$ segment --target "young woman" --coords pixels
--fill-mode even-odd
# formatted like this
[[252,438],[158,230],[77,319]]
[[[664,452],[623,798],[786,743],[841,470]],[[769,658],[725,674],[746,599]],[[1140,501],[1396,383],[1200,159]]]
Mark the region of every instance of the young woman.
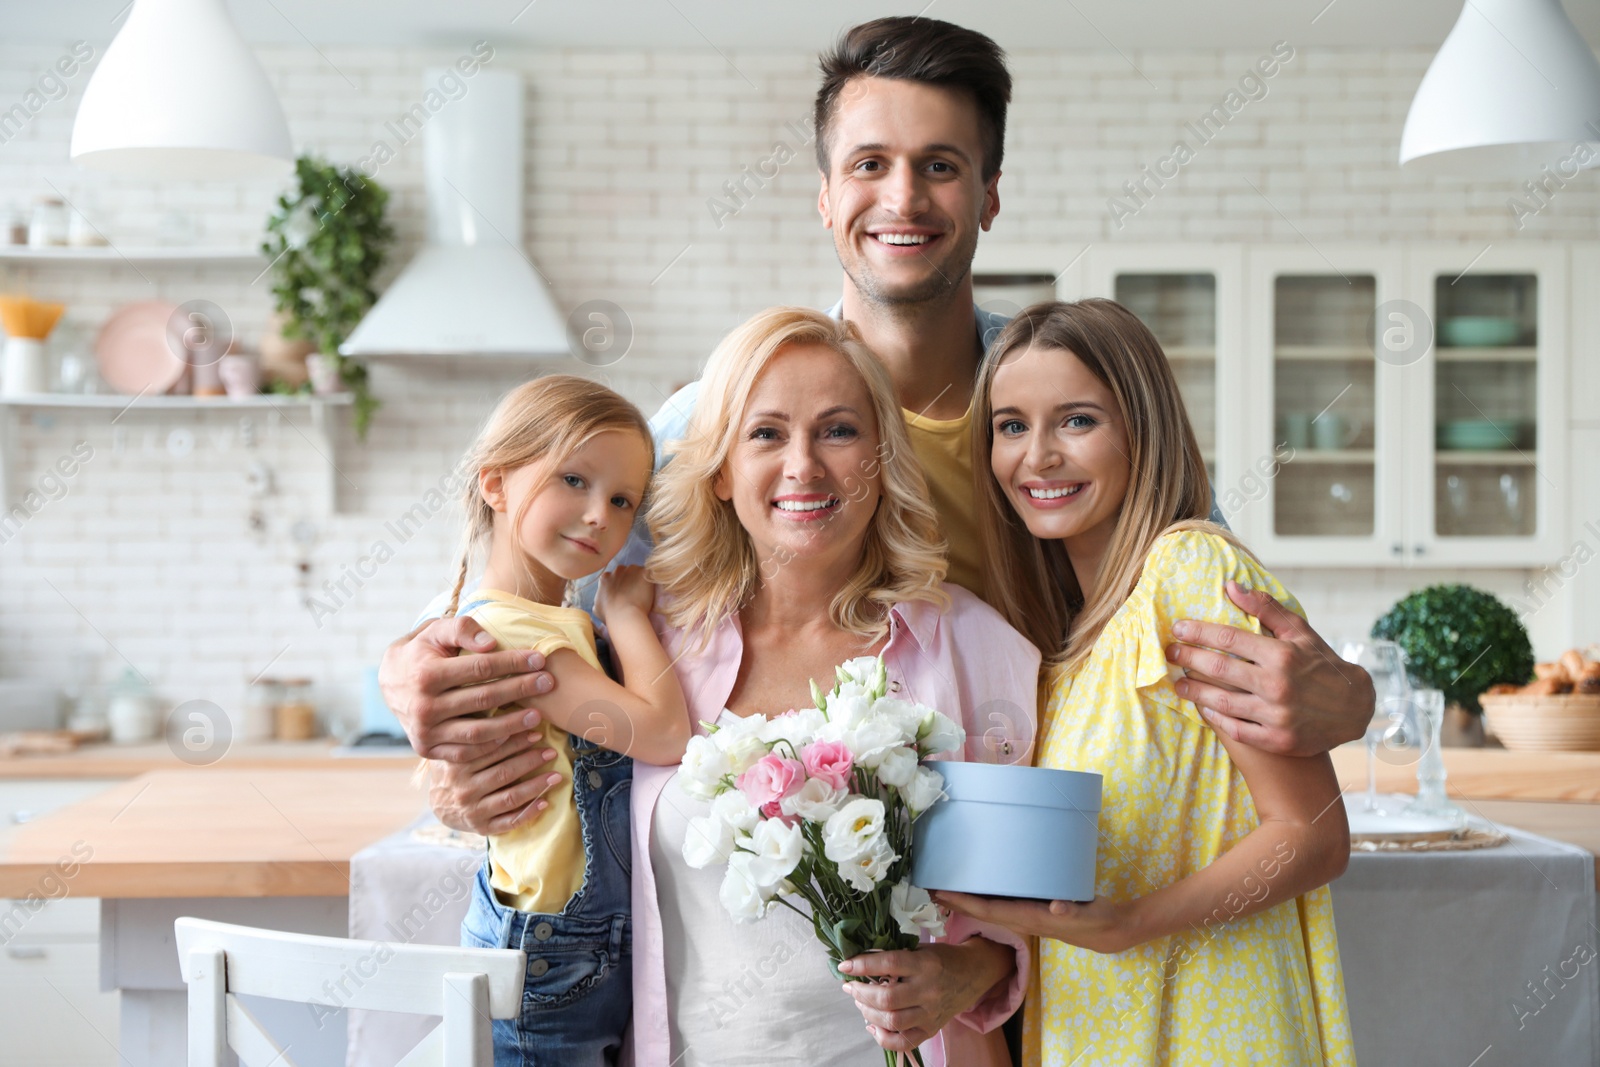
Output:
[[1027,308],[998,337],[981,372],[973,420],[975,454],[991,460],[978,474],[991,597],[1009,621],[1054,655],[1036,765],[1097,772],[1104,776],[1095,900],[1036,902],[935,894],[954,909],[1040,938],[1036,978],[1027,1009],[1024,1048],[1027,1064],[1151,1065],[1205,1063],[1354,1064],[1327,882],[1342,873],[1349,855],[1348,829],[1330,759],[1278,756],[1240,744],[1205,724],[1194,704],[1176,695],[1164,650],[1179,639],[1173,625],[1188,618],[1254,628],[1256,621],[1232,604],[1224,587],[1233,581],[1295,603],[1233,535],[1207,521],[1211,499],[1207,473],[1170,368],[1156,340],[1132,313],[1109,300]]

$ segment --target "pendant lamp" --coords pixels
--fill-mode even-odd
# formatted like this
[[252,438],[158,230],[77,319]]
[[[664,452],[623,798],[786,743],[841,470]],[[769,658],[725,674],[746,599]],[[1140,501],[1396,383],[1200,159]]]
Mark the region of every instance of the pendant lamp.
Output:
[[293,151],[282,107],[258,60],[234,27],[223,0],[135,0],[124,26],[111,43],[87,85],[73,127],[70,158],[90,168],[146,178],[237,180],[285,175],[293,166]]
[[1462,13],[1427,70],[1411,104],[1402,135],[1399,162],[1406,171],[1494,179],[1536,178],[1542,166],[1550,165],[1569,175],[1600,163],[1600,64],[1557,0],[1467,0]]

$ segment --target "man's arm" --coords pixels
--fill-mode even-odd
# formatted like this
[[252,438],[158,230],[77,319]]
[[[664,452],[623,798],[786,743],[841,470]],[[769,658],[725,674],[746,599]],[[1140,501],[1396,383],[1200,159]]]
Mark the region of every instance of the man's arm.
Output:
[[1261,620],[1262,635],[1220,624],[1182,620],[1173,627],[1181,642],[1167,648],[1167,660],[1184,668],[1188,676],[1175,683],[1176,693],[1198,705],[1209,724],[1230,738],[1268,752],[1290,756],[1314,756],[1362,736],[1373,713],[1376,692],[1365,669],[1340,659],[1307,622],[1263,592],[1247,590],[1230,580],[1226,592],[1237,606]]

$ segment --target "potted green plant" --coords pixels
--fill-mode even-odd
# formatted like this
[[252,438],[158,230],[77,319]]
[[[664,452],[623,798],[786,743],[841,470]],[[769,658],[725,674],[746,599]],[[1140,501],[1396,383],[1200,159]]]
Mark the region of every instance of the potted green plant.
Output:
[[[282,336],[314,342],[321,365],[311,364],[312,378],[334,379],[353,395],[355,430],[363,438],[379,403],[369,390],[367,367],[340,354],[339,347],[377,299],[372,282],[382,265],[394,235],[384,216],[389,194],[382,186],[353,169],[329,164],[308,155],[297,158],[295,188],[281,196],[267,224],[262,250],[272,263],[274,308],[283,316]],[[303,391],[307,385],[290,386],[289,391]]]
[[1407,671],[1417,684],[1444,691],[1448,714],[1459,732],[1482,738],[1480,694],[1497,683],[1523,684],[1533,676],[1534,657],[1527,631],[1513,610],[1492,594],[1461,583],[1431,586],[1406,596],[1374,624],[1372,637],[1396,641],[1407,655]]

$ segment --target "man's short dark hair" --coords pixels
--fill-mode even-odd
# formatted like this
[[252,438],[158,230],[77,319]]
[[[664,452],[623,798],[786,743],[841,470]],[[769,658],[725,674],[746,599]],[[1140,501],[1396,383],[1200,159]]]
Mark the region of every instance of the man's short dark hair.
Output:
[[815,142],[818,164],[824,174],[829,173],[830,136],[835,107],[844,87],[854,78],[868,76],[907,80],[956,90],[967,95],[977,107],[983,156],[980,173],[986,182],[998,172],[1002,163],[1006,115],[1012,85],[1003,50],[988,36],[950,23],[921,17],[896,16],[869,21],[845,31],[833,49],[821,56],[822,84],[817,95],[814,114]]

